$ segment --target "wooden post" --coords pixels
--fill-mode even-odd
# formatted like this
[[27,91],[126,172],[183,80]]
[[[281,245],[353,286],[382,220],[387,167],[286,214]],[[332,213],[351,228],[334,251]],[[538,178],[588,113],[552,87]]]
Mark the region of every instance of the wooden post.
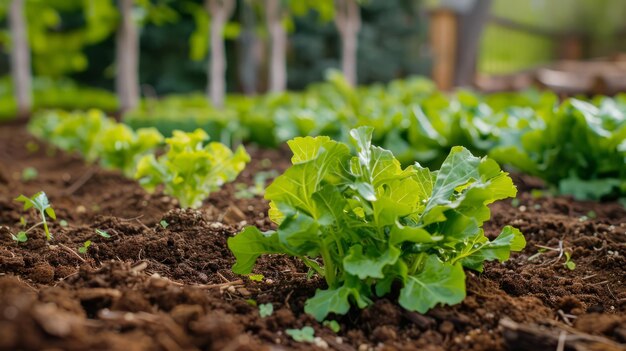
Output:
[[287,44],[288,39],[286,30],[283,25],[283,21],[285,16],[285,11],[280,0],[266,0],[266,18],[268,30],[270,37],[270,57],[269,80],[269,91],[273,93],[279,93],[286,90],[287,82],[287,68],[286,64]]
[[226,75],[227,64],[224,39],[223,35],[224,31],[224,27],[235,9],[236,0],[205,0],[205,6],[211,17],[209,41],[210,49],[210,59],[208,73],[209,84],[208,93],[209,98],[213,105],[218,108],[223,108],[226,91]]
[[458,19],[456,14],[452,10],[442,8],[435,10],[430,13],[430,23],[429,27],[431,48],[433,56],[433,68],[432,77],[440,90],[449,90],[453,87],[457,52],[457,37]]

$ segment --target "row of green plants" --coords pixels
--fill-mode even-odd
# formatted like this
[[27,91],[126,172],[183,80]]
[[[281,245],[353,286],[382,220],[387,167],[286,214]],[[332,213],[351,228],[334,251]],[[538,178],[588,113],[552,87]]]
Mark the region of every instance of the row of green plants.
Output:
[[360,126],[373,126],[372,141],[392,151],[404,166],[415,162],[432,167],[439,167],[454,146],[461,145],[477,155],[490,155],[507,167],[543,178],[556,192],[572,195],[578,199],[613,199],[626,197],[626,96],[570,99],[561,102],[554,93],[533,91],[484,95],[462,90],[452,94],[445,94],[437,90],[432,82],[423,78],[413,78],[365,87],[352,88],[338,73],[330,73],[326,82],[314,85],[304,91],[253,97],[230,95],[224,110],[215,110],[200,96],[174,96],[157,101],[145,101],[141,107],[125,115],[125,121],[135,128],[154,126],[166,134],[175,129],[191,130],[200,127],[211,131],[213,137],[226,143],[253,142],[265,147],[275,147],[295,137],[324,135],[348,143],[350,129]]
[[[53,80],[42,78],[38,78],[33,81],[33,110],[38,111],[47,109],[84,110],[92,108],[100,109],[111,113],[119,110],[119,106],[118,99],[112,92],[102,89],[79,86],[73,82],[68,80]],[[4,78],[0,80],[0,120],[7,120],[13,118],[17,115],[17,104],[13,95],[13,89],[10,79]]]
[[250,159],[242,145],[234,151],[220,142],[206,142],[210,136],[200,128],[192,132],[174,131],[171,137],[165,138],[156,128],[140,128],[135,130],[108,117],[101,110],[90,110],[86,112],[49,111],[36,115],[30,122],[28,128],[33,135],[52,144],[65,151],[79,153],[89,164],[98,163],[105,168],[119,170],[127,177],[137,179],[143,187],[150,191],[162,186],[163,192],[178,199],[182,208],[199,207],[204,199],[225,183],[234,180]]
[[[493,159],[476,157],[461,146],[453,147],[437,172],[416,164],[404,167],[391,151],[372,144],[373,128],[364,126],[350,131],[350,144],[336,141],[326,136],[293,138],[288,144],[293,153],[292,166],[265,189],[265,196],[270,202],[269,216],[278,229],[264,232],[250,225],[228,240],[228,246],[237,259],[232,271],[241,274],[250,274],[258,257],[264,254],[285,254],[296,257],[309,267],[311,275],[318,274],[325,279],[328,288],[319,290],[305,303],[305,311],[321,322],[331,314],[346,314],[353,304],[360,308],[368,307],[375,298],[390,295],[394,286],[401,286],[397,301],[405,309],[424,313],[438,304],[458,304],[466,295],[464,267],[481,272],[485,261],[507,261],[512,251],[521,251],[526,245],[522,232],[507,225],[496,239],[488,240],[481,226],[490,218],[489,203],[516,196],[517,191],[511,179]],[[174,131],[172,138],[166,138],[167,150],[159,157],[154,151],[163,138],[155,129],[140,129],[134,132],[128,127],[115,122],[93,109],[86,114],[54,112],[36,117],[29,126],[31,132],[65,150],[79,152],[87,162],[99,161],[103,166],[117,169],[136,178],[150,190],[162,185],[165,193],[178,197],[182,207],[200,206],[204,190],[214,190],[237,175],[249,159],[242,146],[233,154],[225,145],[216,142],[203,145],[208,135],[199,129],[193,132]],[[22,196],[16,200],[26,203],[23,209],[38,208],[49,240],[45,215],[56,218],[44,193],[29,198]],[[85,242],[80,252],[86,253],[91,243]],[[13,239],[20,242],[25,233]]]

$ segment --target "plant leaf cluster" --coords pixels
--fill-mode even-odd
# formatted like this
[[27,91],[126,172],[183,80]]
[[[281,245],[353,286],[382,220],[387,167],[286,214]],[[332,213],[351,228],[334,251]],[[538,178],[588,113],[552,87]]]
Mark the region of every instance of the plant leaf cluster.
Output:
[[371,304],[374,297],[388,295],[396,282],[401,285],[398,302],[406,309],[423,313],[438,304],[457,304],[465,298],[465,268],[482,271],[484,261],[507,261],[511,251],[519,251],[525,247],[524,236],[516,229],[507,225],[498,237],[490,241],[485,235],[481,225],[490,217],[489,203],[516,195],[516,189],[508,175],[491,159],[474,157],[466,148],[454,147],[437,172],[416,164],[404,168],[390,151],[371,145],[373,128],[362,127],[349,131],[355,148],[326,137],[312,137],[296,138],[288,142],[293,154],[292,165],[267,188],[265,196],[270,202],[269,217],[278,225],[278,229],[264,232],[250,225],[227,242],[236,259],[233,272],[249,275],[259,255],[281,253],[300,258],[310,269],[324,277],[328,288],[319,290],[305,303],[305,311],[321,321],[330,313],[346,314],[352,304],[362,308]]
[[200,129],[190,133],[174,131],[173,136],[166,139],[167,149],[164,155],[157,157],[153,154],[146,155],[139,160],[135,176],[143,187],[150,191],[154,190],[158,185],[164,185],[164,192],[175,197],[179,200],[181,207],[199,207],[204,199],[212,192],[218,189],[227,182],[233,181],[251,159],[243,147],[239,146],[234,153],[222,143],[216,142],[204,143],[208,138],[208,134]]

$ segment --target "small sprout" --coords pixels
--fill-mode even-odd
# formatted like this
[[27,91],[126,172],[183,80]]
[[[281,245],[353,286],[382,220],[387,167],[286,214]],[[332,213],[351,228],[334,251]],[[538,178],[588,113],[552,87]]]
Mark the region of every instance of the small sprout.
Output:
[[514,207],[518,207],[520,204],[520,200],[516,198],[515,198],[511,201],[511,205]]
[[328,320],[323,322],[323,325],[328,328],[331,329],[334,333],[338,333],[341,329],[341,328],[339,324],[336,320]]
[[291,336],[293,340],[297,341],[298,342],[309,342],[311,343],[315,341],[315,332],[313,328],[309,326],[306,326],[300,329],[288,329],[285,331],[287,335]]
[[100,229],[95,229],[96,234],[97,234],[104,238],[109,238],[112,236],[105,231]]
[[571,259],[571,255],[569,252],[565,251],[564,254],[566,260],[564,264],[565,267],[570,270],[574,270],[576,268],[576,264]]
[[267,304],[261,304],[257,307],[259,307],[259,313],[262,318],[268,317],[272,315],[274,310],[273,307],[274,306],[270,303],[265,303]]
[[52,237],[47,224],[46,215],[52,219],[52,220],[56,220],[56,215],[54,209],[52,208],[46,195],[42,190],[31,197],[29,198],[23,195],[21,195],[15,199],[15,201],[24,203],[23,209],[27,210],[31,208],[35,208],[38,211],[41,218],[41,222],[35,224],[25,231],[24,233],[27,233],[38,226],[43,225],[44,230],[46,234],[46,239],[50,240]]
[[33,153],[38,151],[39,149],[39,144],[33,141],[28,141],[25,146],[27,151],[30,153]]
[[27,167],[23,169],[21,174],[21,178],[23,182],[27,182],[38,178],[38,171],[33,167]]
[[252,306],[256,307],[257,305],[257,304],[256,300],[252,299],[247,299],[246,302],[247,303]]
[[15,241],[21,243],[26,242],[28,239],[25,231],[19,231],[17,235],[11,234],[11,238]]
[[64,220],[60,220],[59,223],[60,226],[66,228],[64,227],[68,227],[68,225],[69,225],[67,221],[63,219]]
[[531,192],[531,196],[536,199],[544,197],[545,194],[543,190],[536,189],[532,189]]
[[590,210],[587,214],[586,216],[589,218],[593,219],[597,218],[597,216],[595,212],[596,211]]
[[169,225],[169,223],[165,220],[161,220],[159,223],[163,229],[166,229]]
[[83,246],[78,248],[78,252],[82,254],[86,254],[89,247],[91,246],[92,242],[89,240],[88,240],[83,243]]
[[264,276],[261,274],[252,274],[248,275],[248,277],[251,281],[260,282],[264,279]]

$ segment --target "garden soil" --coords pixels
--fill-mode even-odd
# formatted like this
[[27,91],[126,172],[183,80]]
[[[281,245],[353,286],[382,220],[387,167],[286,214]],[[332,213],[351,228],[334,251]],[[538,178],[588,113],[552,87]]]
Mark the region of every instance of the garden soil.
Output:
[[[484,228],[492,238],[508,223],[522,230],[528,242],[527,248],[503,264],[487,262],[484,273],[467,272],[467,298],[460,305],[435,308],[423,315],[403,310],[391,299],[379,299],[369,308],[334,317],[342,328],[337,334],[302,312],[304,301],[325,284],[319,277],[307,278],[306,268],[295,259],[275,254],[261,258],[254,272],[264,276],[260,282],[230,272],[234,260],[225,243],[246,224],[271,229],[265,199],[241,189],[253,186],[256,172],[284,171],[289,164],[288,150],[261,150],[249,147],[253,161],[234,183],[211,195],[200,210],[179,210],[175,200],[158,192],[148,195],[135,181],[123,178],[120,174],[84,164],[80,157],[64,153],[32,138],[21,124],[0,126],[0,350],[252,350],[534,350],[624,350],[626,341],[626,210],[617,203],[578,202],[566,197],[541,196],[533,188],[542,186],[536,179],[513,175],[520,192],[517,201],[503,201],[492,205],[492,218]],[[47,193],[59,219],[50,225],[55,239],[47,244],[42,230],[32,230],[26,243],[16,244],[10,235],[20,230],[20,217],[25,214],[14,198],[20,194],[31,195],[41,190]],[[314,343],[296,343],[284,331],[311,325],[317,338]],[[255,304],[273,303],[274,313],[262,319]],[[35,167],[39,176],[24,182],[21,174],[26,167]],[[566,269],[564,252],[570,253],[576,269]],[[77,250],[86,240],[94,242],[84,255]],[[106,231],[111,238],[100,237],[95,229]],[[26,213],[25,219],[34,224],[34,213]]]

